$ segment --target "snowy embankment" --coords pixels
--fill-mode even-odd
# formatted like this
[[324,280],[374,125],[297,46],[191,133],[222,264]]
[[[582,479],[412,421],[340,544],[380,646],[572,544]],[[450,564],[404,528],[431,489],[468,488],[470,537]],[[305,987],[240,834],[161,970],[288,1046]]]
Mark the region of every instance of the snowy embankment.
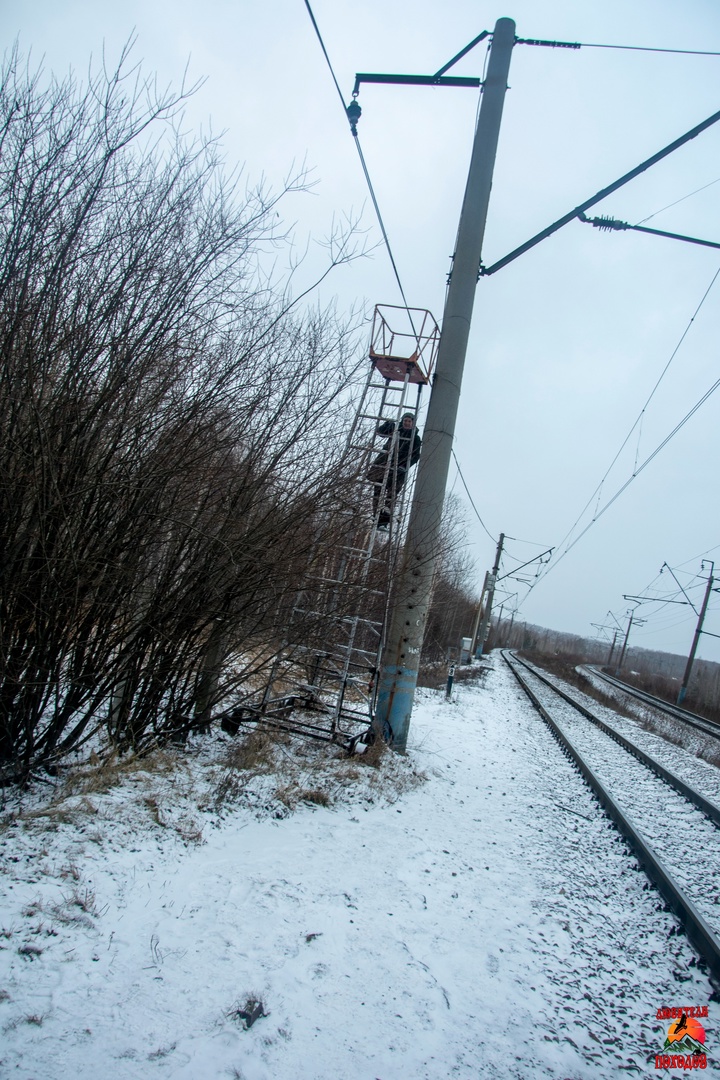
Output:
[[[408,758],[387,755],[376,767],[354,761],[327,761],[327,747],[277,750],[286,767],[279,777],[262,766],[262,754],[243,771],[217,762],[211,750],[181,754],[179,766],[166,758],[69,797],[32,792],[6,807],[1,846],[0,1024],[4,1032],[0,1071],[21,1079],[150,1078],[277,1080],[443,1080],[449,1076],[573,1079],[652,1074],[668,1025],[654,1018],[660,1006],[707,1005],[712,992],[691,951],[575,772],[498,659],[484,686],[460,685],[457,703],[447,705],[439,692],[422,691],[415,711]],[[718,1007],[710,1004],[708,1052],[713,1057]],[[265,1011],[247,1031],[242,1016],[257,1001]]]
[[[681,748],[681,756],[687,760],[702,759],[711,765],[707,772],[714,777],[713,783],[720,792],[720,744],[717,738],[683,722],[625,693],[621,689],[606,682],[589,667],[581,666],[575,670],[598,692],[611,704],[617,703],[630,715],[635,717],[646,732],[651,733],[646,745],[651,746],[654,735],[658,745],[674,744]],[[637,732],[637,725],[630,721],[630,729]],[[596,703],[594,697],[589,707],[593,708]],[[682,754],[684,750],[689,751],[690,757]],[[641,746],[640,737],[634,740]]]

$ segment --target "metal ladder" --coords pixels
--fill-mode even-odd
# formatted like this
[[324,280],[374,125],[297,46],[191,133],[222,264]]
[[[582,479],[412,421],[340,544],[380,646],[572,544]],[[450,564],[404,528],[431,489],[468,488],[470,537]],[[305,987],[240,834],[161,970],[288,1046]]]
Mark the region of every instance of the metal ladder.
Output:
[[[376,686],[395,565],[400,552],[411,485],[410,479],[397,493],[395,482],[401,417],[409,412],[414,419],[411,439],[415,434],[423,387],[428,384],[436,356],[439,330],[429,311],[389,307],[375,308],[370,351],[370,371],[348,436],[345,452],[355,471],[354,496],[347,511],[347,526],[343,542],[329,553],[319,545],[291,611],[286,632],[258,706],[245,709],[239,721],[256,719],[302,734],[339,743],[349,748],[368,731],[373,719]],[[392,329],[399,312],[409,320],[410,328]],[[384,460],[381,479],[377,464],[372,481],[367,474],[379,457]],[[381,515],[390,512],[387,533],[379,527]],[[393,433],[380,435],[377,429],[388,423],[394,425]]]

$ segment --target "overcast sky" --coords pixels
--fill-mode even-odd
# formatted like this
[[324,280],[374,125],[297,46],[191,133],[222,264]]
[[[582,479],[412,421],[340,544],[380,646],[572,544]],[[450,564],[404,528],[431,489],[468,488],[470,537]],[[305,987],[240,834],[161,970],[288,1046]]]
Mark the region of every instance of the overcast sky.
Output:
[[[506,268],[479,282],[456,435],[455,451],[476,506],[491,534],[512,536],[503,570],[564,539],[603,478],[720,268],[720,251],[634,233],[604,233],[575,221]],[[189,58],[191,78],[207,78],[187,109],[187,127],[221,131],[228,167],[243,166],[247,179],[279,185],[295,163],[307,162],[317,183],[311,193],[289,196],[283,213],[300,246],[327,233],[334,217],[361,211],[371,244],[380,238],[355,148],[303,0],[205,0],[123,0],[3,0],[5,34],[56,73],[86,72],[90,55],[114,60],[129,34],[137,33],[136,57],[165,82],[179,83]],[[567,50],[517,45],[513,54],[483,257],[487,266],[720,108],[720,57],[594,48]],[[624,622],[624,593],[679,596],[669,572],[656,577],[663,562],[671,565],[699,608],[704,585],[699,575],[701,556],[720,559],[720,509],[717,496],[720,402],[719,389],[523,601],[519,618],[588,636],[610,609]],[[431,74],[503,15],[515,19],[518,37],[665,49],[720,50],[720,5],[714,0],[517,0],[500,8],[475,0],[311,0],[314,13],[347,102],[357,71]],[[432,309],[439,322],[478,108],[476,89],[365,86],[361,91],[360,138],[408,301]],[[720,123],[589,212],[654,227],[720,242]],[[642,419],[572,536],[579,533],[719,378],[720,279],[710,291]],[[340,269],[325,289],[337,294],[341,308],[400,300],[387,255],[379,248],[373,257]],[[632,633],[636,645],[687,653],[696,619],[690,607],[639,608],[648,621]],[[495,546],[470,511],[472,548],[480,582]],[[458,64],[452,74],[481,76],[488,51],[484,42]],[[720,595],[714,594],[705,628],[720,635]],[[698,655],[720,660],[720,640],[705,636]],[[449,484],[465,496],[453,466]]]

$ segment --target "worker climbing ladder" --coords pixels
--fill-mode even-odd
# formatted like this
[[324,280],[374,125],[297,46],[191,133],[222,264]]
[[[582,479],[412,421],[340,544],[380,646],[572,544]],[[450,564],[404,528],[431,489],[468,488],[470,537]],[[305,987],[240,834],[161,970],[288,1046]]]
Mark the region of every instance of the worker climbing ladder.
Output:
[[[318,542],[289,619],[285,638],[259,702],[242,709],[239,720],[259,720],[317,738],[332,740],[349,747],[367,732],[373,718],[376,684],[395,565],[402,540],[411,484],[402,482],[410,462],[410,445],[414,445],[423,388],[429,383],[437,352],[440,331],[429,311],[380,304],[375,308],[369,353],[370,371],[348,436],[345,452],[353,477],[345,509],[342,541],[328,551],[319,522]],[[412,428],[403,432],[402,417],[412,417]]]

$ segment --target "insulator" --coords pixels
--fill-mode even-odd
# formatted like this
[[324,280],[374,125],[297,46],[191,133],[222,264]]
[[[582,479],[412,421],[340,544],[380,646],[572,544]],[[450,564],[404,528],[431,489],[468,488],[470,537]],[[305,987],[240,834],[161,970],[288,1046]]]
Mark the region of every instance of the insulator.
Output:
[[363,111],[354,97],[351,102],[347,107],[346,111],[351,128],[351,131],[354,136],[357,136],[357,124]]
[[600,229],[609,231],[616,230],[624,230],[628,228],[627,224],[621,221],[612,218],[608,216],[604,217],[602,216],[593,220],[593,224]]

